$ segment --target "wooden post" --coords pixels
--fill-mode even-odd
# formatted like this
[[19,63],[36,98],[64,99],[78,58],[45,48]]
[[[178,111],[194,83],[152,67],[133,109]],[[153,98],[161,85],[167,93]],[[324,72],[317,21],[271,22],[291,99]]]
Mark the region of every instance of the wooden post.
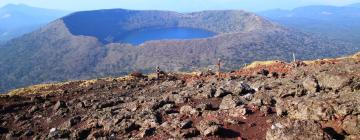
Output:
[[293,55],[293,62],[296,62],[296,57],[294,52]]
[[217,63],[218,71],[218,76],[220,79],[221,75],[221,59],[219,58]]
[[161,71],[159,66],[156,67],[157,80],[161,79],[160,78],[160,71]]

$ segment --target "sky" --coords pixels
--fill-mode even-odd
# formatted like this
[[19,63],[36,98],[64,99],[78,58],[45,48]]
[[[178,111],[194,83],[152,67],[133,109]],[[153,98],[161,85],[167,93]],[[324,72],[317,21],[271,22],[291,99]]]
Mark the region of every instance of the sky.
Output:
[[57,9],[71,11],[93,10],[98,9],[122,8],[126,9],[143,10],[168,10],[182,12],[186,12],[206,10],[240,9],[255,12],[257,12],[272,9],[292,9],[298,7],[310,5],[328,5],[341,6],[356,3],[360,3],[360,0],[0,0],[0,7],[9,4],[24,4],[37,7],[52,9]]

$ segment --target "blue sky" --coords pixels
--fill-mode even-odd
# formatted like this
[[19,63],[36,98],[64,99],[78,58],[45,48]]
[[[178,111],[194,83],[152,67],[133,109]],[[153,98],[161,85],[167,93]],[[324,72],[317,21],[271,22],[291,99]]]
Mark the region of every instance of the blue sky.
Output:
[[255,12],[260,11],[279,8],[284,9],[291,9],[302,6],[311,5],[332,5],[339,6],[346,5],[354,3],[360,3],[360,0],[0,0],[0,7],[10,3],[17,4],[25,4],[38,7],[54,9],[59,9],[72,11],[87,10],[99,9],[118,8],[133,9],[144,10],[150,9],[165,10],[169,10],[183,12],[206,10],[233,9],[241,9]]

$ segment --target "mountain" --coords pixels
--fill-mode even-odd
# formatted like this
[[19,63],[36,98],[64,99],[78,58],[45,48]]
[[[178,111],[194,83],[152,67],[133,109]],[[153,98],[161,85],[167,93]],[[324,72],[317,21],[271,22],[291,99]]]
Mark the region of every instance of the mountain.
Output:
[[[210,68],[214,69],[214,65],[219,57],[223,62],[222,69],[228,71],[239,69],[243,64],[258,60],[270,60],[274,59],[285,60],[291,60],[294,52],[298,60],[340,56],[359,50],[359,48],[349,43],[331,40],[321,37],[286,29],[278,25],[268,21],[254,14],[243,11],[208,11],[189,13],[181,13],[166,11],[138,11],[118,9],[78,12],[57,20],[40,29],[8,42],[0,48],[0,86],[2,91],[39,83],[70,80],[75,79],[85,79],[110,76],[120,76],[134,71],[153,72],[155,67],[159,65],[164,71],[189,71]],[[103,37],[112,36],[147,27],[187,27],[208,30],[218,34],[210,38],[179,40],[161,40],[149,41],[137,46],[125,43],[108,43]]]
[[353,7],[360,8],[360,3],[357,3],[349,5],[346,7]]
[[44,25],[45,25],[50,22],[67,14],[68,14],[68,12],[56,10],[44,9],[33,7],[32,7],[25,5],[18,5],[10,4],[0,8],[0,42],[4,42],[13,38],[17,37],[35,30]]
[[288,63],[279,61],[257,62],[237,71],[229,73],[222,73],[220,78],[212,72],[198,73],[170,73],[157,77],[156,74],[144,75],[137,73],[121,77],[110,77],[98,79],[77,81],[71,81],[63,83],[37,85],[14,90],[4,95],[0,95],[0,139],[161,139],[205,139],[209,140],[226,139],[271,140],[320,140],[359,139],[360,103],[360,52],[356,55],[342,58]]
[[332,38],[336,39],[340,39],[346,41],[350,41],[357,44],[360,44],[360,8],[352,7],[345,7],[323,6],[309,6],[297,8],[293,10],[283,10],[279,9],[261,12],[259,14],[266,17],[271,20],[285,26],[298,30],[311,33],[315,33],[321,35],[325,35]]

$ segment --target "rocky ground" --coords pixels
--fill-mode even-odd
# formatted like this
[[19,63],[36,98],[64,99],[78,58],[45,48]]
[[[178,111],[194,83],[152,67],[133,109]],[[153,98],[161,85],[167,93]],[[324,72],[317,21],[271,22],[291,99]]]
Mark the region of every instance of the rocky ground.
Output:
[[41,85],[15,90],[0,97],[0,139],[7,139],[164,139],[198,138],[209,139],[230,139],[251,140],[256,139],[279,140],[310,139],[314,140],[329,139],[342,139],[355,140],[360,138],[360,54],[346,58],[290,63],[291,64],[275,61],[257,65],[251,65],[241,70],[223,74],[220,78],[210,72],[206,72],[198,74],[169,74],[158,80],[152,76],[146,76],[136,73],[126,77],[79,81],[55,84]]

